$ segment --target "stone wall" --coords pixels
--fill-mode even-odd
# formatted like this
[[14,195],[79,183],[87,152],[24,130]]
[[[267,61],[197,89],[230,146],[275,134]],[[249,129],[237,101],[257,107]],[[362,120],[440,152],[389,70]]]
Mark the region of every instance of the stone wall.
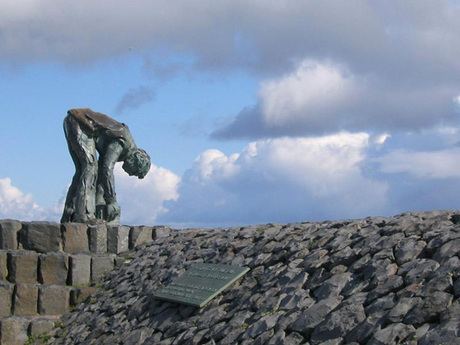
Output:
[[61,315],[71,310],[97,290],[105,274],[124,263],[126,258],[122,253],[167,234],[169,229],[163,227],[125,226],[107,227],[103,225],[90,226],[79,223],[60,224],[48,222],[22,222],[15,220],[0,220],[0,344],[22,344],[30,337],[35,337],[52,329]]

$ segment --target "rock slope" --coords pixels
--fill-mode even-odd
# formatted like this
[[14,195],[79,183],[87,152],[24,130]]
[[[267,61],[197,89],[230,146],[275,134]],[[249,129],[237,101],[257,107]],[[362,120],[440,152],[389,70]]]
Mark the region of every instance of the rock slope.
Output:
[[[333,222],[308,222],[283,225],[273,224],[240,228],[214,229],[171,230],[169,235],[130,253],[131,259],[107,277],[102,289],[62,319],[62,327],[53,331],[50,344],[208,344],[325,344],[329,345],[352,344],[437,344],[460,344],[460,216],[451,210],[419,213],[407,213],[389,218],[371,218]],[[151,295],[197,262],[228,264],[249,267],[251,271],[207,305],[201,309],[155,300]]]

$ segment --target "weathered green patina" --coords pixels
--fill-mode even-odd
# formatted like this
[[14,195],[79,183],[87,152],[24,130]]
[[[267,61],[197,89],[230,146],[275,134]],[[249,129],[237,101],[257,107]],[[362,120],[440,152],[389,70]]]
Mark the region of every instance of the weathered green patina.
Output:
[[127,125],[105,115],[86,108],[69,110],[64,121],[64,130],[70,154],[75,165],[76,171],[68,191],[61,222],[65,223],[70,222],[93,223],[105,222],[109,225],[118,225],[120,217],[120,208],[116,201],[116,197],[113,170],[116,162],[123,162],[123,168],[128,174],[142,178],[148,173],[151,164],[149,155],[143,150],[137,147]]
[[154,294],[155,298],[168,301],[189,305],[200,308],[206,304],[212,299],[249,271],[249,268],[235,266],[215,264],[203,264],[194,264],[190,270],[178,277],[170,284]]

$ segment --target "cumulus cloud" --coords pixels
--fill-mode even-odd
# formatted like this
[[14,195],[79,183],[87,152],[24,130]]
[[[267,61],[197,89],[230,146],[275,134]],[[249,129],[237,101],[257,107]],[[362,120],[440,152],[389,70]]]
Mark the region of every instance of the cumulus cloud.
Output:
[[13,185],[10,178],[0,178],[0,218],[10,218],[22,220],[40,220],[44,218],[45,214],[45,210],[38,205],[33,199],[32,194],[25,194],[19,189]]
[[136,6],[122,0],[102,0],[90,2],[57,2],[50,0],[30,0],[24,1],[4,0],[1,5],[0,18],[0,59],[14,62],[23,61],[57,60],[66,63],[90,62],[137,52],[153,53],[154,61],[168,69],[163,60],[165,58],[177,67],[185,62],[176,56],[186,57],[197,68],[211,70],[241,67],[264,73],[283,73],[292,62],[308,58],[323,60],[332,57],[350,64],[359,74],[376,73],[405,82],[426,79],[427,75],[457,80],[460,63],[456,57],[460,55],[459,16],[460,8],[451,1],[394,1],[378,2],[358,1],[331,4],[327,2],[296,0],[292,1],[198,0],[193,1],[143,0],[136,1]]
[[460,147],[436,151],[426,151],[416,152],[408,150],[396,150],[385,155],[377,160],[381,166],[381,171],[385,173],[407,173],[419,178],[430,179],[441,179],[460,178],[460,171],[458,168],[458,162],[460,162]]
[[241,153],[228,156],[218,150],[208,150],[199,155],[191,168],[184,175],[178,190],[180,197],[174,202],[169,202],[165,205],[170,211],[161,218],[167,221],[185,225],[206,224],[210,225],[241,224],[249,222],[279,222],[360,216],[376,213],[383,207],[386,201],[386,184],[364,177],[360,166],[365,158],[365,153],[370,144],[369,135],[365,133],[344,133],[314,138],[284,138],[251,142]]
[[181,178],[165,168],[159,167],[152,164],[151,169],[144,179],[140,179],[128,176],[123,170],[120,164],[117,164],[114,171],[116,182],[116,186],[118,201],[122,209],[121,220],[122,224],[141,224],[152,225],[157,223],[158,217],[168,212],[163,203],[168,200],[176,200],[178,197],[177,188]]
[[[289,135],[317,135],[341,130],[360,131],[427,128],[436,124],[452,122],[458,118],[453,106],[460,90],[460,33],[460,7],[451,1],[395,1],[379,2],[357,1],[333,4],[316,1],[290,1],[198,0],[194,1],[136,0],[136,6],[121,0],[104,0],[89,2],[57,2],[49,0],[33,0],[21,1],[5,0],[0,6],[0,61],[16,64],[40,61],[56,61],[73,65],[86,64],[132,54],[144,56],[146,63],[143,70],[163,78],[173,75],[178,71],[197,72],[245,70],[265,80],[261,82],[258,105],[242,109],[231,124],[215,133],[218,138],[256,138]],[[152,92],[143,88],[130,91],[117,107],[120,112],[152,98]]]
[[408,90],[402,90],[395,79],[394,85],[387,85],[381,79],[374,76],[356,75],[340,64],[329,62],[321,62],[307,59],[298,64],[295,70],[281,77],[262,81],[259,88],[257,105],[242,110],[231,123],[215,131],[213,137],[222,139],[263,137],[316,135],[335,132],[346,129],[357,130],[411,130],[434,126],[441,122],[454,123],[457,119],[453,98],[456,92],[456,87],[449,88],[444,85],[439,87],[413,86]]
[[119,102],[116,107],[115,112],[119,114],[123,113],[127,110],[132,110],[137,108],[143,104],[154,100],[156,94],[154,88],[145,86],[138,86],[140,87],[128,89],[130,90],[124,94]]

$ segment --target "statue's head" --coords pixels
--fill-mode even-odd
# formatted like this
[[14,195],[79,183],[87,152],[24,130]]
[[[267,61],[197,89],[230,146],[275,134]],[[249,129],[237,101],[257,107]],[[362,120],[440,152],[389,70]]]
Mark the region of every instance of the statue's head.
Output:
[[124,162],[122,166],[126,173],[127,173],[131,176],[136,176],[141,179],[144,178],[150,169],[151,163],[150,157],[147,152],[141,149],[135,149],[128,155]]

